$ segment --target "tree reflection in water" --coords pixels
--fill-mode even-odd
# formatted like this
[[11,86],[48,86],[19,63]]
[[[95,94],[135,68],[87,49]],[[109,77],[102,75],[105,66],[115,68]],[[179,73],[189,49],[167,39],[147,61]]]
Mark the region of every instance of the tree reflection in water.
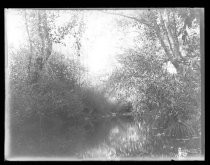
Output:
[[146,141],[146,135],[143,130],[144,129],[140,127],[132,122],[125,122],[125,120],[115,119],[110,126],[108,133],[105,140],[100,144],[95,147],[90,148],[85,151],[79,155],[83,158],[88,159],[119,159],[129,157],[136,157],[141,156],[144,154],[146,154],[146,150],[143,146]]
[[[169,155],[173,152],[173,156],[178,151],[167,147],[173,147],[176,145],[166,141],[161,137],[157,137],[153,139],[149,136],[147,128],[140,122],[134,122],[131,117],[120,118],[119,116],[114,118],[98,119],[83,121],[85,120],[72,120],[66,123],[61,123],[52,129],[49,129],[48,125],[52,126],[52,124],[47,123],[47,118],[42,125],[42,136],[40,136],[40,128],[37,122],[32,123],[30,119],[29,123],[24,123],[21,128],[16,128],[15,133],[12,137],[15,144],[13,150],[21,156],[53,156],[76,157],[79,159],[105,159],[112,160],[128,158],[136,158],[141,159],[145,157],[151,158],[157,150],[158,154]],[[28,126],[31,129],[27,129]]]

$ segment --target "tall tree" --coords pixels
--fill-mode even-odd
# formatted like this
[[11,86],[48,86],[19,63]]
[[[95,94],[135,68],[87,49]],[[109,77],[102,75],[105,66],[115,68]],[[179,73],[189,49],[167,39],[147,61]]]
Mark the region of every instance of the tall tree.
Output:
[[[201,83],[200,82],[201,77],[200,72],[200,47],[199,16],[196,9],[152,9],[150,10],[145,10],[140,12],[136,11],[136,16],[127,15],[120,13],[111,13],[120,16],[120,18],[126,18],[130,23],[126,26],[134,25],[139,32],[136,44],[141,43],[136,47],[131,47],[130,49],[119,55],[119,61],[122,67],[118,70],[110,77],[109,86],[114,92],[119,94],[126,99],[131,99],[134,111],[138,112],[141,117],[150,129],[149,132],[155,143],[156,135],[161,134],[165,136],[170,136],[182,139],[185,136],[195,136],[194,129],[199,138],[199,130],[201,130],[194,125],[199,125],[201,112],[200,99],[201,95],[200,90]],[[177,71],[170,74],[164,70],[164,66],[168,61],[175,69]],[[166,71],[170,68],[166,67]]]
[[28,70],[30,72],[31,82],[36,83],[39,79],[44,71],[45,66],[52,53],[52,48],[53,44],[64,44],[63,39],[68,35],[75,38],[76,49],[78,53],[78,57],[81,47],[81,39],[84,28],[82,27],[84,24],[84,19],[78,20],[83,14],[83,12],[78,13],[78,11],[71,12],[69,13],[70,17],[66,24],[62,25],[56,25],[56,19],[59,18],[59,11],[43,10],[25,10],[24,14],[25,20],[26,31],[28,36],[30,50]]
[[203,10],[195,9],[149,9],[147,10],[143,10],[138,13],[137,10],[135,16],[114,12],[116,13],[106,12],[107,13],[112,14],[126,18],[132,20],[141,26],[144,26],[148,32],[147,34],[151,37],[152,36],[156,38],[160,44],[165,53],[166,57],[166,61],[170,61],[175,67],[179,73],[183,73],[183,65],[185,65],[192,62],[192,58],[199,57],[199,53],[194,54],[193,51],[199,47],[199,42],[195,43],[196,42],[190,43],[189,34],[189,29],[194,27],[200,20],[200,15]]

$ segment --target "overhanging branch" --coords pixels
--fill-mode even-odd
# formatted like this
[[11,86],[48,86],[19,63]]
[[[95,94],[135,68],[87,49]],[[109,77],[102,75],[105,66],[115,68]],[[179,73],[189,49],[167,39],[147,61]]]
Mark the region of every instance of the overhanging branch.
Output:
[[108,14],[120,16],[127,18],[132,19],[142,24],[144,24],[151,28],[152,28],[154,27],[150,24],[144,19],[139,19],[135,17],[122,14],[118,13],[114,13],[110,12],[100,11],[101,12]]

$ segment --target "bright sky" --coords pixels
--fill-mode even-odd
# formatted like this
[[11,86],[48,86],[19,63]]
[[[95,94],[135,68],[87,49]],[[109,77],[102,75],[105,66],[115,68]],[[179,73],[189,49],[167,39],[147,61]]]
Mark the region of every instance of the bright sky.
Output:
[[87,27],[86,35],[87,39],[85,46],[85,52],[86,56],[84,57],[87,65],[89,69],[92,74],[99,74],[102,72],[110,71],[112,69],[114,60],[114,56],[116,55],[117,49],[117,43],[119,35],[116,28],[113,23],[113,17],[108,16],[102,13],[100,13],[96,11],[95,13],[91,14],[88,20]]
[[8,42],[8,46],[9,45],[17,49],[18,48],[20,48],[20,45],[24,44],[25,42],[26,37],[24,24],[22,17],[20,17],[17,13],[17,11],[13,10],[6,10],[6,25],[5,23],[6,32],[5,36]]

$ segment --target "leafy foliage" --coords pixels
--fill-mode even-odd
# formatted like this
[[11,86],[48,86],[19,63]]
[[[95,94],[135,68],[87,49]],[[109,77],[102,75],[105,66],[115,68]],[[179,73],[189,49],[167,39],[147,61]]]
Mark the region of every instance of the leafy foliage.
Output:
[[[165,148],[163,144],[167,142],[164,139],[172,138],[181,139],[191,138],[195,136],[199,136],[199,129],[193,126],[196,122],[199,126],[201,112],[200,99],[201,95],[200,90],[200,76],[199,65],[195,67],[194,58],[199,64],[199,32],[195,30],[200,24],[195,20],[199,19],[192,13],[198,14],[196,10],[188,10],[176,9],[172,10],[168,9],[159,9],[149,11],[145,10],[139,17],[131,18],[144,26],[144,34],[138,26],[141,35],[144,41],[140,47],[129,49],[119,56],[119,61],[121,65],[120,69],[113,73],[107,86],[111,93],[119,94],[118,96],[131,101],[133,106],[133,111],[138,113],[137,118],[141,118],[141,122],[145,123],[145,127],[148,127],[148,138],[150,138],[148,145],[153,146],[153,153],[157,152],[161,149],[164,153]],[[169,60],[178,72],[171,74],[166,70],[164,70],[164,65]],[[185,30],[179,33],[183,35],[187,32],[187,42],[184,42],[175,36],[178,30],[184,28]],[[181,48],[186,51],[186,54],[181,57],[183,61],[179,60],[176,53]],[[174,61],[170,56],[171,52],[174,58],[178,59],[176,63]],[[170,48],[166,43],[170,44],[170,40],[174,45]],[[170,142],[167,146],[173,146],[175,142]],[[182,66],[182,69],[181,69],[176,66]],[[124,18],[128,18],[127,16],[123,16]]]
[[[86,158],[105,157],[112,159],[119,157],[131,157],[147,155],[173,155],[179,147],[199,150],[201,131],[201,91],[200,52],[199,11],[192,9],[153,9],[133,12],[131,16],[116,12],[115,15],[121,16],[127,20],[122,19],[118,20],[125,30],[130,26],[139,32],[135,39],[135,45],[117,56],[120,67],[115,70],[109,78],[106,88],[101,92],[96,87],[92,88],[83,82],[82,77],[86,71],[80,63],[66,57],[62,54],[53,51],[52,44],[62,44],[66,36],[73,39],[76,46],[75,51],[80,57],[81,41],[85,29],[84,12],[66,12],[70,19],[65,23],[57,26],[56,22],[61,17],[59,12],[31,10],[24,13],[27,33],[29,40],[29,47],[9,52],[9,108],[12,130],[14,130],[15,148],[22,149],[26,152],[34,153],[33,146],[39,144],[39,151],[46,152],[53,149],[54,154],[62,153],[68,154],[68,148],[75,148],[75,152],[79,151],[83,146],[86,137],[90,136],[96,144],[97,138],[93,137],[92,131],[96,132],[97,137],[104,138],[107,130],[98,136],[101,122],[95,122],[97,118],[113,117],[112,114],[124,116],[130,114],[134,115],[134,124],[113,128],[108,136],[108,144],[103,144],[83,154]],[[107,97],[114,97],[117,103],[111,103]],[[49,143],[57,143],[61,141],[58,146],[51,147]],[[24,137],[29,144],[24,149]],[[82,142],[76,148],[75,144],[78,139]],[[171,73],[169,63],[175,71]],[[64,135],[59,138],[59,134]],[[30,140],[34,138],[38,141]],[[51,142],[47,143],[50,138]]]

